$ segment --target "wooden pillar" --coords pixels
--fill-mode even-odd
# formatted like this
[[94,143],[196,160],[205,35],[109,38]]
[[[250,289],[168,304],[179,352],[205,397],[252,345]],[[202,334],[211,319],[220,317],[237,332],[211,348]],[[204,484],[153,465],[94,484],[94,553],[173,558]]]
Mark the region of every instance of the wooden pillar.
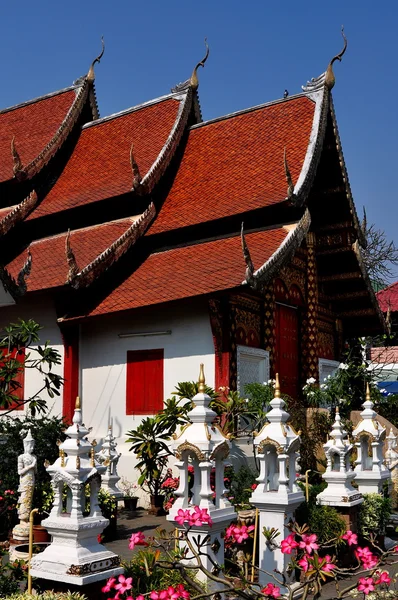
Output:
[[275,356],[276,334],[275,323],[276,325],[275,312],[276,308],[275,303],[275,293],[273,280],[264,288],[264,318],[263,322],[264,340],[264,349],[269,352],[270,372],[272,376],[275,374]]
[[221,301],[217,299],[209,299],[209,308],[210,318],[215,354],[215,390],[218,391],[220,387],[225,387],[229,386],[229,366],[230,359],[229,344],[228,321],[228,315],[225,314],[226,310]]
[[318,310],[318,285],[315,246],[316,241],[314,232],[309,232],[306,237],[308,251],[307,256],[307,289],[306,340],[305,346],[306,378],[314,377],[317,381],[319,377],[318,334],[317,320]]
[[63,375],[64,379],[63,392],[63,415],[68,423],[71,423],[75,407],[76,398],[79,394],[79,325],[72,325],[62,330],[62,334],[64,345],[64,371]]

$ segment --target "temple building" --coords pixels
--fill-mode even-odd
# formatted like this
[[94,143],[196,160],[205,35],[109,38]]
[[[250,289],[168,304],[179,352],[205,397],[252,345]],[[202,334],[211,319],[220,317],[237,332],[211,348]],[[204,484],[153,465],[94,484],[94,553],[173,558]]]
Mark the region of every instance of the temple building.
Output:
[[[52,411],[71,418],[77,394],[83,396],[86,424],[90,424],[97,439],[105,436],[112,416],[114,435],[120,438],[143,417],[159,411],[179,381],[196,380],[199,364],[204,362],[208,385],[237,387],[243,394],[246,382],[263,381],[279,371],[282,391],[296,397],[307,377],[322,378],[339,362],[345,338],[381,332],[385,324],[360,255],[366,243],[351,194],[331,93],[335,80],[332,65],[344,55],[345,49],[331,61],[324,73],[308,82],[300,93],[203,122],[198,93],[198,68],[204,66],[208,55],[195,67],[192,77],[165,95],[108,117],[99,117],[94,84],[94,61],[87,74],[69,87],[0,112],[0,213],[1,275],[0,312],[2,326],[18,318],[33,318],[43,325],[43,336],[61,351],[65,386]],[[24,373],[24,398],[40,388],[36,373]]]

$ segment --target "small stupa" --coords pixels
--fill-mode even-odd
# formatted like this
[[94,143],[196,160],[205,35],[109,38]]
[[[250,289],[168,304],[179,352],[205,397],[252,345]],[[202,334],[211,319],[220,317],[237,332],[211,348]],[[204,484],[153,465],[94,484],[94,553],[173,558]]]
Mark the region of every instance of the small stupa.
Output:
[[[98,494],[101,484],[101,474],[106,470],[106,466],[101,466],[95,459],[95,439],[91,444],[87,438],[88,431],[82,422],[81,399],[77,398],[72,424],[66,431],[67,438],[59,447],[60,455],[53,465],[47,466],[47,471],[51,475],[54,494],[54,503],[49,517],[42,522],[52,536],[52,542],[44,551],[31,560],[31,576],[77,585],[89,584],[123,573],[119,557],[99,543],[98,538],[110,521],[103,517],[98,502]],[[87,484],[90,490],[90,507],[89,514],[85,515],[87,502],[85,491]],[[66,503],[64,501],[66,489]]]
[[327,465],[326,470],[323,476],[328,485],[317,497],[317,502],[322,505],[338,506],[348,508],[359,504],[363,502],[363,497],[361,493],[352,486],[352,480],[357,476],[350,464],[350,458],[354,447],[349,440],[346,432],[343,428],[338,408],[336,408],[335,420],[328,441],[323,445],[327,461]]
[[381,493],[384,482],[389,482],[391,478],[390,472],[384,462],[383,453],[384,444],[386,437],[386,430],[377,420],[377,414],[373,408],[374,404],[371,400],[369,384],[367,384],[366,391],[366,399],[363,405],[364,410],[361,413],[361,420],[353,431],[353,439],[357,448],[357,457],[354,470],[356,474],[355,480],[361,493]]
[[118,474],[117,469],[118,464],[121,453],[117,453],[117,446],[116,439],[113,435],[112,424],[109,424],[108,431],[104,439],[101,450],[96,455],[98,462],[107,468],[102,476],[101,485],[102,488],[118,499],[123,497],[124,495],[117,485],[121,478]]

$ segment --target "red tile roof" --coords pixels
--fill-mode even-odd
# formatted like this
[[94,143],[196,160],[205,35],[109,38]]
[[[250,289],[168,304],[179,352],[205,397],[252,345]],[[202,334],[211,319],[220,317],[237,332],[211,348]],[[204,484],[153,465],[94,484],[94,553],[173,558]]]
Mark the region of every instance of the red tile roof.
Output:
[[391,312],[398,312],[398,282],[395,282],[386,288],[377,293],[376,296],[380,307],[382,311],[386,313],[390,305]]
[[54,186],[36,209],[31,214],[27,220],[33,219],[129,192],[132,187],[133,175],[130,163],[130,151],[132,142],[134,142],[134,156],[140,170],[141,177],[145,176],[161,151],[170,133],[176,119],[180,101],[169,98],[123,114],[97,121],[83,129],[75,149],[64,170]]
[[304,96],[294,98],[258,108],[225,118],[193,127],[190,131],[187,145],[172,187],[148,235],[241,213],[285,200],[288,192],[283,159],[285,146],[287,158],[293,181],[297,182],[306,154],[313,122],[315,103]]
[[[58,235],[33,242],[29,247],[32,255],[32,269],[27,279],[27,291],[36,291],[64,285],[68,275],[68,266],[66,258],[65,244],[67,233]],[[129,228],[137,217],[133,217],[71,232],[70,243],[80,270],[91,262]],[[27,257],[27,251],[25,250],[6,266],[11,275],[16,278]]]
[[[245,264],[242,252],[240,235],[154,253],[133,273],[120,285],[113,290],[90,314],[90,316],[105,314],[214,292],[240,286],[245,277]],[[246,234],[246,239],[256,269],[265,263],[278,248],[288,234],[288,229],[282,228]]]
[[0,181],[5,181],[13,178],[13,161],[11,151],[11,142],[14,135],[16,148],[23,164],[26,165],[36,158],[45,147],[52,139],[65,118],[75,99],[76,95],[74,89],[69,89],[5,110],[0,112]]

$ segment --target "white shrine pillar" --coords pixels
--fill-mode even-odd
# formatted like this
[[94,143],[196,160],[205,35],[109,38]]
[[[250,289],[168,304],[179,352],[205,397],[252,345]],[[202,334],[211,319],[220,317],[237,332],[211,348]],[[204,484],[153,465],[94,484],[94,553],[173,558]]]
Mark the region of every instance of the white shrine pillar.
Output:
[[390,495],[392,503],[392,506],[395,510],[398,506],[398,452],[396,451],[397,439],[391,428],[387,438],[386,436],[387,444],[387,449],[385,455],[385,463],[389,470],[391,475],[391,488]]
[[[227,499],[227,492],[224,488],[224,475],[225,459],[229,456],[230,446],[230,441],[223,433],[218,425],[212,424],[217,414],[208,407],[211,399],[205,392],[205,381],[203,368],[201,363],[198,392],[193,399],[194,407],[188,414],[190,423],[183,428],[179,434],[173,436],[172,448],[177,459],[175,465],[179,471],[180,483],[175,493],[176,499],[167,517],[169,521],[174,521],[179,509],[191,510],[196,506],[207,510],[213,522],[212,526],[205,525],[192,527],[188,536],[190,542],[196,550],[196,545],[193,538],[198,538],[203,541],[209,535],[209,542],[202,550],[205,554],[201,558],[203,566],[209,571],[218,576],[220,568],[224,563],[224,531],[236,518],[236,513],[234,508]],[[197,578],[207,585],[209,590],[216,592],[224,586],[208,579],[203,572],[198,571]],[[188,481],[188,465],[194,466],[194,481],[191,498],[189,498]],[[210,476],[213,466],[215,470],[215,492],[210,488]],[[174,523],[179,532],[184,531],[185,527]],[[193,555],[188,551],[188,561]]]
[[292,556],[281,553],[280,548],[272,549],[262,534],[263,528],[276,528],[281,533],[277,539],[278,543],[290,533],[287,527],[288,522],[294,519],[294,511],[304,500],[304,495],[297,485],[296,480],[295,464],[300,444],[300,437],[287,422],[290,416],[284,409],[285,403],[280,395],[279,377],[276,373],[275,396],[271,403],[271,411],[266,414],[268,421],[254,439],[254,443],[260,464],[260,473],[257,479],[258,484],[251,497],[250,501],[259,511],[259,567],[263,571],[259,571],[259,582],[261,586],[275,582],[271,575],[267,575],[264,571],[272,574],[276,570],[284,573]]
[[115,497],[115,498],[120,499],[124,497],[124,495],[117,485],[121,478],[118,474],[117,467],[121,453],[116,452],[117,444],[113,435],[112,425],[110,424],[101,449],[96,455],[98,462],[107,468],[102,476],[101,487]]
[[369,384],[367,384],[366,393],[366,400],[363,404],[364,409],[361,413],[362,419],[352,433],[355,444],[357,448],[357,457],[354,470],[356,474],[355,480],[358,485],[358,489],[362,494],[369,493],[381,493],[384,482],[390,483],[391,478],[390,473],[387,467],[384,463],[383,453],[383,449],[386,436],[386,429],[379,424],[377,420],[377,414],[373,409],[374,405],[370,398],[370,391]]
[[322,478],[329,484],[317,497],[317,503],[324,505],[333,506],[337,508],[343,517],[347,524],[347,528],[355,532],[357,529],[357,517],[358,505],[363,502],[363,497],[361,493],[352,486],[352,480],[357,476],[350,464],[350,457],[354,448],[348,438],[347,433],[342,426],[338,407],[336,410],[335,421],[330,435],[330,439],[323,445],[327,461],[327,468]]
[[[120,566],[120,557],[108,550],[98,542],[98,537],[109,523],[102,515],[98,502],[98,494],[101,483],[101,474],[107,468],[95,462],[95,440],[91,445],[86,436],[89,432],[82,423],[81,400],[77,398],[72,425],[65,431],[68,437],[60,446],[60,456],[55,463],[47,468],[52,478],[52,485],[54,492],[54,503],[49,517],[42,522],[52,536],[52,542],[44,551],[31,560],[31,576],[80,586],[104,580],[110,577],[120,574],[124,571]],[[85,517],[86,500],[85,491],[86,485],[90,485],[90,513]],[[70,500],[63,507],[63,493],[65,486],[69,493]]]

